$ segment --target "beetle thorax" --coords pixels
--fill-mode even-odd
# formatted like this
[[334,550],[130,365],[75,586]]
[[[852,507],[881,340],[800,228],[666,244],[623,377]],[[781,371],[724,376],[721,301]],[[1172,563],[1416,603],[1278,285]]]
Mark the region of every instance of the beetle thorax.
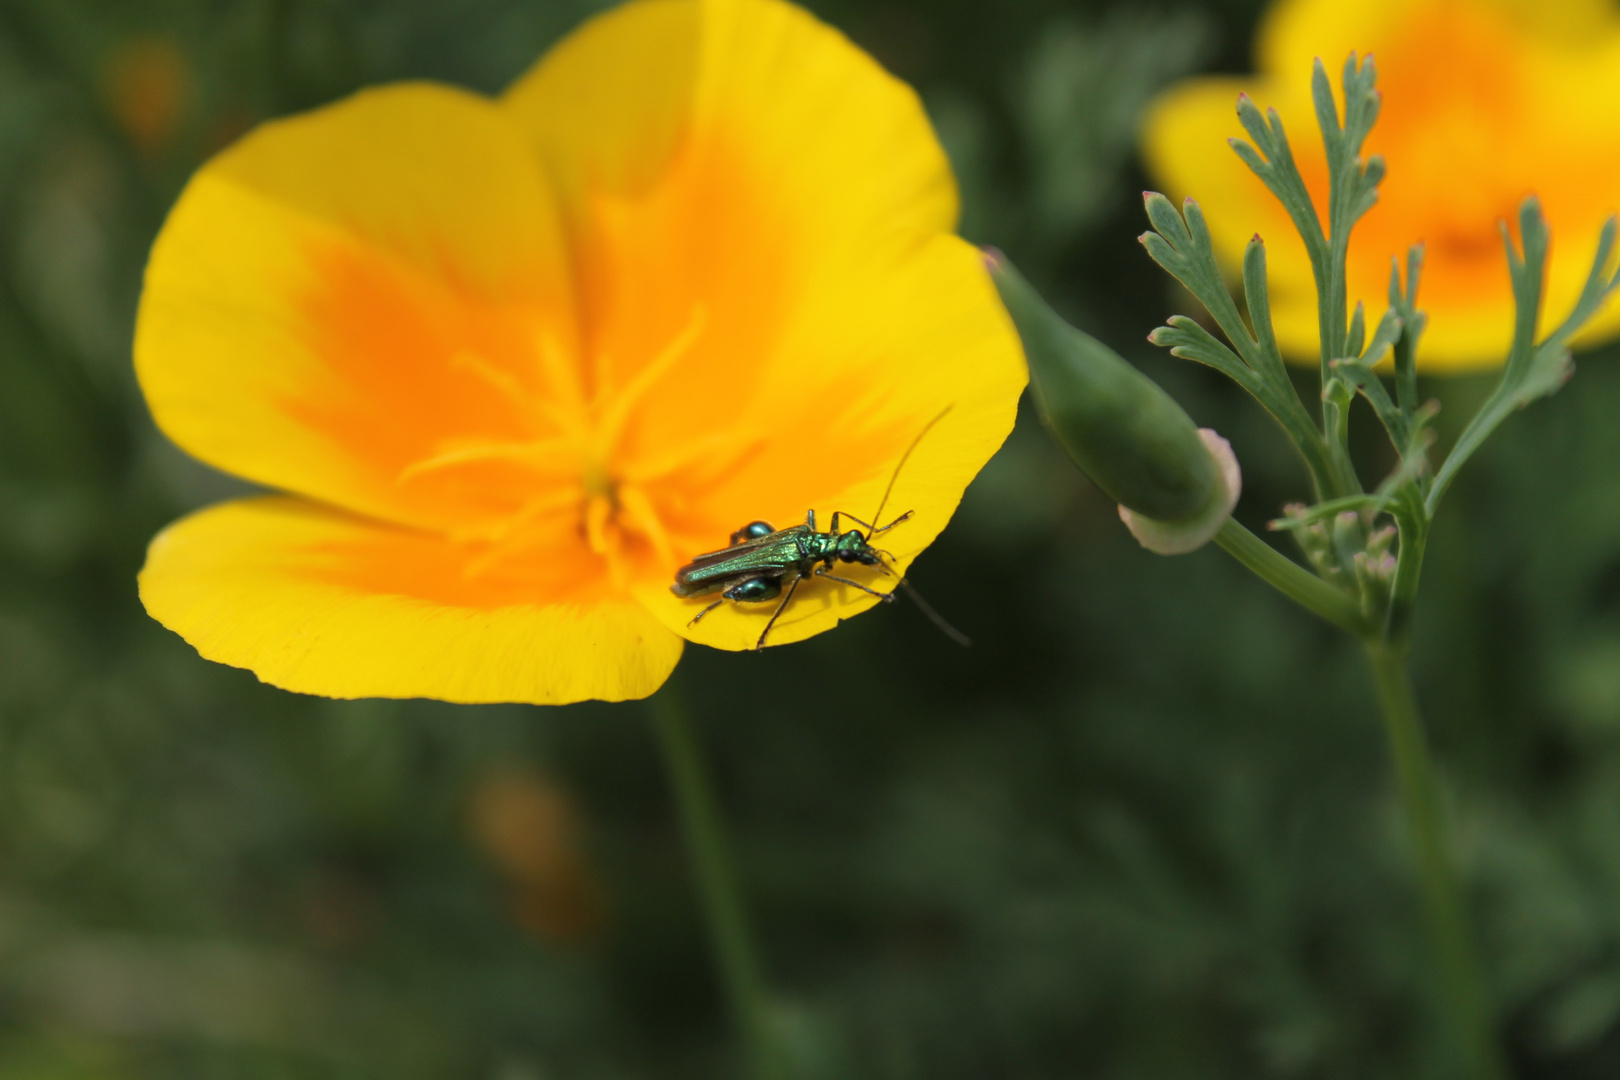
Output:
[[851,530],[839,535],[835,543],[834,553],[842,562],[868,562],[870,558],[870,550],[865,536],[859,530]]

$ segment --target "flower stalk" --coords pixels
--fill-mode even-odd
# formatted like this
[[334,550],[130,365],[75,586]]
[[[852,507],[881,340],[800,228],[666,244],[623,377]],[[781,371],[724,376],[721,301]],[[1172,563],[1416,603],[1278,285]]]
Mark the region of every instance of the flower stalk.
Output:
[[753,1080],[785,1080],[786,1072],[772,1028],[770,998],[761,960],[744,904],[721,812],[696,733],[672,686],[666,686],[649,700],[652,723],[662,752],[722,988],[733,1023],[747,1048],[748,1074]]
[[1407,670],[1405,650],[1381,642],[1368,641],[1366,650],[1372,669],[1400,792],[1421,876],[1421,887],[1432,931],[1442,981],[1459,1041],[1468,1057],[1471,1074],[1479,1080],[1506,1080],[1511,1075],[1498,1044],[1495,1024],[1460,883],[1452,868],[1450,839],[1437,788],[1434,765]]
[[1353,598],[1293,562],[1235,520],[1228,518],[1214,538],[1217,544],[1260,578],[1297,603],[1328,621],[1357,636],[1366,636],[1369,630],[1366,619]]

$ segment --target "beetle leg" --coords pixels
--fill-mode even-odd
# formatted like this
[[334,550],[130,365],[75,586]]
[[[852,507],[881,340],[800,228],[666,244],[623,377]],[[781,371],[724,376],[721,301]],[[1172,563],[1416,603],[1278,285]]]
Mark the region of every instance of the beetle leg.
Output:
[[718,607],[724,602],[724,598],[712,602],[701,611],[688,623],[688,627],[694,626],[706,615]]
[[846,519],[867,530],[868,538],[883,533],[904,522],[912,516],[913,511],[907,511],[896,518],[887,525],[878,527],[847,512],[837,510],[832,517],[831,530],[834,534],[840,533],[839,524],[841,518]]
[[756,644],[755,651],[759,651],[764,648],[767,637],[778,618],[791,600],[802,578],[795,576],[780,604],[773,613]]
[[895,598],[892,593],[885,593],[871,588],[853,580],[833,575],[822,570],[817,570],[816,576],[854,587],[886,601],[891,601]]
[[908,510],[894,519],[886,525],[879,527],[874,527],[868,536],[868,540],[873,536],[881,534],[910,519],[915,511]]

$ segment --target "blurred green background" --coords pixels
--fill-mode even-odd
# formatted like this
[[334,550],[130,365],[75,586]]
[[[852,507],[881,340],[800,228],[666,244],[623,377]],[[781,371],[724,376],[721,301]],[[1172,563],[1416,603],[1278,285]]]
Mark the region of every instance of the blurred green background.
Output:
[[[729,1077],[730,1040],[645,706],[469,707],[299,698],[207,662],[142,613],[133,581],[149,536],[182,512],[234,490],[156,435],[133,381],[128,344],[142,261],[166,208],[201,159],[262,118],[323,103],[368,82],[426,76],[496,92],[597,4],[574,0],[0,0],[0,1076],[7,1080],[442,1077],[512,1080]],[[763,657],[689,650],[673,682],[708,743],[734,829],[745,886],[808,1076],[868,1080],[1448,1077],[1417,898],[1377,718],[1355,646],[1270,593],[1215,549],[1171,560],[1144,553],[1027,416],[913,579],[977,644],[964,654],[903,604]],[[1415,662],[1496,991],[1522,1078],[1620,1076],[1620,423],[1620,350],[1586,354],[1564,392],[1511,421],[1466,472],[1434,533]],[[1198,419],[1231,437],[1246,470],[1240,517],[1256,529],[1305,483],[1270,421],[1213,374],[1155,355],[1143,336],[1184,301],[1141,253],[1134,117],[1155,88],[1192,71],[1245,69],[1258,5],[828,0],[810,5],[920,89],[961,173],[967,236],[1006,249],[1064,311],[1159,377]],[[1452,435],[1489,380],[1428,382]],[[1361,416],[1365,476],[1391,465]]]

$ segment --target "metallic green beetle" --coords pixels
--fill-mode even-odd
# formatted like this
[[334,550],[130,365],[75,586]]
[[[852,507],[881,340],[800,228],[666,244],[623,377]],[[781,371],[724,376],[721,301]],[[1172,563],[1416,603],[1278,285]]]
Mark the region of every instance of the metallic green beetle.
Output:
[[[890,574],[884,560],[893,556],[870,545],[870,539],[910,519],[910,510],[880,528],[841,511],[833,513],[830,532],[818,531],[814,509],[807,513],[806,523],[779,530],[763,520],[753,522],[731,534],[731,546],[701,555],[678,570],[671,591],[682,599],[720,592],[721,596],[693,617],[693,625],[724,602],[763,602],[782,597],[754,648],[762,649],[770,631],[805,577],[821,577],[856,588],[890,602],[894,595],[830,573],[836,561],[876,567]],[[864,534],[858,529],[839,532],[841,517],[869,530]]]
[[[830,531],[818,531],[814,509],[807,512],[806,523],[779,530],[766,521],[754,521],[732,533],[730,546],[698,556],[678,570],[671,591],[681,599],[721,593],[691,620],[692,625],[726,601],[756,604],[782,597],[756,643],[755,650],[762,649],[772,628],[804,579],[820,577],[853,587],[890,602],[895,596],[829,572],[837,562],[875,567],[893,577],[885,561],[894,556],[871,545],[871,540],[908,520],[913,514],[909,510],[881,527],[842,511],[833,512]],[[873,519],[880,518],[902,467],[925,434],[950,411],[948,407],[924,427],[900,458]],[[900,579],[896,587],[906,587],[927,616],[955,640],[965,643],[966,639],[947,624]],[[839,532],[842,518],[864,528]]]

